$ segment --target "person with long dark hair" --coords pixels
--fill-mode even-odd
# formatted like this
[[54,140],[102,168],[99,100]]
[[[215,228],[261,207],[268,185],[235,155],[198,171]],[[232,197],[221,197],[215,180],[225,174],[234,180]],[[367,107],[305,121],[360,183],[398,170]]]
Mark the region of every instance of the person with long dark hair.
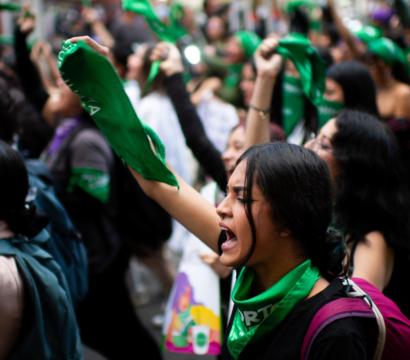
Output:
[[[252,147],[239,158],[235,169],[229,180],[226,197],[216,209],[179,178],[179,189],[162,183],[146,180],[137,173],[133,174],[145,192],[209,246],[220,253],[220,260],[224,265],[234,267],[240,272],[232,294],[234,307],[226,334],[223,355],[225,359],[267,359],[273,357],[280,359],[299,358],[302,340],[309,322],[316,311],[331,299],[343,297],[343,287],[336,275],[342,272],[343,251],[335,253],[334,246],[338,241],[330,241],[327,231],[331,218],[332,203],[330,178],[326,164],[310,151],[298,146],[281,142]],[[340,356],[359,359],[371,357],[374,347],[373,320],[347,318],[331,324],[315,340],[310,353],[312,358],[333,359]],[[294,293],[296,283],[300,285],[301,293]]]
[[38,215],[33,204],[25,200],[29,190],[29,181],[27,171],[23,160],[17,152],[4,142],[0,140],[0,195],[1,199],[0,212],[0,359],[48,358],[52,354],[53,356],[74,359],[82,359],[82,348],[74,308],[65,276],[60,267],[48,252],[43,249],[50,236],[44,229],[48,221]]
[[376,86],[367,67],[363,64],[357,61],[352,60],[334,64],[327,70],[325,92],[323,102],[319,108],[320,120],[319,127],[321,127],[329,120],[337,115],[343,108],[353,110],[365,111],[373,115],[378,116],[378,110],[376,100]]
[[350,254],[351,276],[363,278],[391,297],[408,317],[410,316],[410,290],[403,285],[408,277],[410,266],[410,230],[408,220],[409,210],[407,185],[403,177],[397,142],[389,128],[378,119],[366,113],[354,111],[344,111],[323,127],[319,135],[307,145],[326,161],[332,175],[334,187],[334,225],[344,231]]

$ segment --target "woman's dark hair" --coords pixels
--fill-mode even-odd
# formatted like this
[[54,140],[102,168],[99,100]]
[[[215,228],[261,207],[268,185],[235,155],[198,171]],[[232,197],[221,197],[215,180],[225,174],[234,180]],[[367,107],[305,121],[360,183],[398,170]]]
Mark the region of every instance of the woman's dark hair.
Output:
[[299,7],[295,9],[289,14],[289,32],[299,33],[302,34],[307,35],[309,31],[309,22],[310,24],[309,16],[306,9],[302,7]]
[[29,186],[27,171],[24,163],[19,154],[3,141],[0,141],[0,170],[1,174],[0,179],[0,219],[6,222],[12,232],[18,235],[23,235],[31,237],[37,234],[45,224],[36,217],[35,211],[34,207],[26,203],[26,197],[28,192]]
[[[324,276],[341,273],[344,250],[335,255],[335,245],[341,249],[341,237],[338,241],[330,241],[327,230],[331,221],[332,207],[332,199],[330,175],[326,163],[311,151],[302,147],[283,142],[276,142],[252,147],[243,154],[238,160],[238,164],[242,161],[246,161],[245,190],[245,200],[250,198],[254,184],[258,186],[271,207],[273,222],[289,230],[294,238],[299,244],[303,252],[320,270]],[[253,243],[247,261],[251,256],[256,245],[256,235],[257,231],[251,210],[252,201],[245,201],[245,206],[252,233]]]
[[362,63],[355,61],[344,61],[346,62],[337,63],[330,67],[327,73],[327,77],[335,81],[341,86],[343,91],[345,109],[364,111],[376,116],[378,116],[378,112],[376,100],[376,86],[367,67]]
[[338,226],[346,231],[354,242],[361,241],[368,232],[375,231],[380,231],[385,237],[388,244],[396,249],[410,250],[409,211],[407,187],[403,179],[398,146],[393,134],[387,126],[376,118],[366,113],[346,110],[338,115],[336,119],[337,131],[332,139],[333,154],[338,164],[337,170],[338,174],[336,182],[335,205],[335,220]]

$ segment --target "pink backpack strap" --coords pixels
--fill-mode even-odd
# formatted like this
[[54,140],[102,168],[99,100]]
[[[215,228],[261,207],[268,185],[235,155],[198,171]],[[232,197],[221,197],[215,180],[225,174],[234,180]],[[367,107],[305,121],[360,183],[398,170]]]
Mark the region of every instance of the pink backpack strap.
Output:
[[321,330],[334,321],[340,319],[348,317],[357,317],[374,318],[375,316],[371,308],[363,298],[356,297],[354,298],[342,298],[334,300],[324,305],[317,311],[312,320],[305,335],[301,351],[301,360],[307,360],[308,358],[311,347],[314,341],[321,331]]

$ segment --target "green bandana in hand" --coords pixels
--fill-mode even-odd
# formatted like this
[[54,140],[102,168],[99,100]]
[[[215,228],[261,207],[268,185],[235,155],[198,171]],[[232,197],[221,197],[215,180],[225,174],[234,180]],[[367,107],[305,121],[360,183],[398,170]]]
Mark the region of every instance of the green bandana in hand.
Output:
[[407,67],[408,71],[408,64],[404,52],[396,43],[389,39],[384,37],[372,41],[368,43],[368,51],[378,57],[389,65],[393,65],[396,63],[400,63]]
[[131,11],[143,16],[145,20],[151,29],[158,37],[161,41],[165,41],[173,43],[176,43],[179,39],[187,34],[186,29],[180,25],[180,21],[176,18],[182,16],[178,8],[171,8],[171,16],[169,25],[164,24],[158,17],[153,8],[149,0],[123,0],[122,5],[123,9],[127,11]]
[[[63,79],[74,92],[80,96],[84,108],[90,114],[117,154],[132,168],[147,179],[163,182],[173,186],[178,186],[178,182],[172,172],[166,167],[164,146],[156,133],[149,127],[141,122],[135,112],[125,92],[121,82],[113,67],[106,58],[97,53],[82,41],[75,43],[66,40],[58,57],[60,71]],[[150,142],[152,142],[156,150],[157,154],[152,150]]]
[[320,104],[325,86],[325,63],[306,37],[300,34],[292,33],[280,40],[276,52],[286,58],[293,62],[299,73],[304,93],[317,107]]
[[261,40],[258,35],[253,32],[249,31],[239,31],[234,34],[234,36],[239,42],[247,59],[251,58],[260,44]]
[[311,261],[307,260],[289,272],[270,288],[254,297],[249,299],[250,291],[255,278],[255,274],[245,267],[239,275],[232,292],[232,299],[237,308],[228,337],[227,346],[233,358],[237,359],[247,344],[253,342],[271,332],[281,323],[297,304],[307,297],[320,277],[319,270],[311,265]]
[[322,102],[319,106],[318,108],[319,118],[319,123],[318,125],[319,129],[325,125],[330,119],[335,118],[342,109],[343,109],[344,105],[343,103],[334,101],[327,100],[326,98],[323,98]]
[[286,6],[286,12],[290,13],[295,11],[296,9],[300,7],[313,8],[317,6],[319,6],[310,0],[292,0],[294,1],[289,1]]
[[287,137],[291,134],[295,127],[304,116],[304,96],[300,79],[286,73],[283,79],[282,90],[283,97],[282,116],[282,123],[283,129]]
[[19,12],[21,9],[21,5],[9,2],[7,3],[0,3],[0,11],[6,11]]
[[353,31],[356,37],[366,44],[376,39],[381,38],[383,34],[381,29],[374,26],[366,25],[362,25],[361,27],[356,30]]

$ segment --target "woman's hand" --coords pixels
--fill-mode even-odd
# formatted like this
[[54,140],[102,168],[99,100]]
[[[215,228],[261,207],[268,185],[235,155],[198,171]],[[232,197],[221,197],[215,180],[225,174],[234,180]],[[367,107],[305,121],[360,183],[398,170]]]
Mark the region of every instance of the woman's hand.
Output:
[[258,48],[254,55],[257,72],[258,76],[266,77],[275,78],[280,71],[283,59],[281,55],[275,54],[275,51],[278,45],[278,39],[272,37],[264,40]]
[[155,61],[160,60],[161,62],[160,68],[164,73],[168,77],[177,73],[183,73],[184,69],[181,58],[181,55],[178,49],[175,45],[169,43],[161,42],[154,49],[151,55],[150,60],[154,62]]
[[200,255],[200,258],[214,270],[220,278],[224,279],[228,277],[231,273],[232,272],[232,268],[224,265],[220,262],[219,257],[216,253],[206,253],[208,254],[204,254]]
[[17,24],[21,33],[28,35],[33,32],[35,28],[36,20],[35,16],[31,9],[31,7],[29,3],[25,3],[22,7],[19,16],[17,20]]
[[68,41],[72,43],[77,43],[75,42],[83,41],[99,54],[109,59],[110,52],[109,48],[98,43],[90,37],[88,36],[77,36],[79,37],[74,37],[69,39]]

